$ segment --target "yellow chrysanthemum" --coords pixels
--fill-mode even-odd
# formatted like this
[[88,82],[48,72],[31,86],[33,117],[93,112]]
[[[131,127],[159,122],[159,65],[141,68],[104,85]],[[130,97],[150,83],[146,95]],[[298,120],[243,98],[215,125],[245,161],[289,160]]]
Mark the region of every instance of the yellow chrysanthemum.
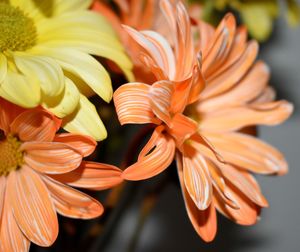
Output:
[[59,117],[64,118],[64,126],[66,130],[84,133],[100,140],[106,137],[106,131],[94,107],[84,95],[96,93],[107,102],[111,101],[112,93],[111,81],[109,75],[102,65],[90,55],[100,56],[115,62],[123,71],[129,80],[131,77],[131,62],[125,54],[122,47],[109,23],[101,15],[88,10],[92,0],[74,0],[70,1],[62,0],[0,0],[0,96],[7,100],[23,107],[30,108],[41,105],[49,110]]

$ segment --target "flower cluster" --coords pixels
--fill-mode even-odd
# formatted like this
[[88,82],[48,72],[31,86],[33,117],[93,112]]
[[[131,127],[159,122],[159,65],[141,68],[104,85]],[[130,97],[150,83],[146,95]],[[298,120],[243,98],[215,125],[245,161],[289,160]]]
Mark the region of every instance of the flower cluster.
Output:
[[[288,166],[283,156],[278,150],[247,132],[246,128],[261,125],[276,125],[282,123],[292,114],[293,106],[285,100],[275,101],[275,92],[268,84],[270,73],[266,63],[256,60],[259,45],[255,40],[248,41],[246,28],[237,26],[233,14],[227,14],[216,28],[200,19],[195,13],[195,8],[187,8],[182,0],[115,0],[115,9],[104,1],[80,0],[65,1],[59,0],[9,0],[0,2],[0,231],[0,251],[29,251],[30,241],[41,246],[51,246],[58,236],[58,224],[57,213],[72,218],[87,219],[99,217],[105,209],[98,200],[72,187],[94,190],[103,190],[116,186],[124,180],[142,180],[153,177],[167,169],[175,159],[178,175],[188,216],[197,233],[206,241],[213,241],[217,228],[216,210],[241,225],[251,225],[256,222],[261,209],[269,205],[252,173],[280,175],[287,173]],[[107,137],[106,129],[98,113],[98,107],[90,99],[93,95],[109,103],[113,96],[115,110],[121,124],[152,124],[153,133],[133,164],[126,163],[123,171],[115,166],[99,162],[95,156],[84,160],[96,150],[97,142]],[[112,75],[128,81],[115,81],[120,84],[113,94]]]

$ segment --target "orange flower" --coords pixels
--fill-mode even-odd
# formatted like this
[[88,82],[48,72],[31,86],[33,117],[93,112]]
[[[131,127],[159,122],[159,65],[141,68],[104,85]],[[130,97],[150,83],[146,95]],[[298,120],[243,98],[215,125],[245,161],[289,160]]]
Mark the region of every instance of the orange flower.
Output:
[[140,52],[142,48],[136,44],[126,31],[122,28],[122,24],[125,24],[138,30],[147,29],[162,30],[165,26],[163,22],[163,17],[158,7],[158,0],[114,0],[114,2],[118,8],[117,13],[107,4],[100,0],[95,0],[92,6],[92,10],[98,12],[106,17],[114,28],[114,29],[118,34],[125,48],[131,59],[134,64],[134,70],[133,68],[134,75],[137,80],[143,79],[147,76],[147,81],[153,81],[153,76],[149,74],[149,71],[143,67],[142,63],[139,60]]
[[252,173],[267,174],[283,174],[287,172],[287,164],[281,153],[276,149],[252,136],[238,132],[244,127],[254,125],[276,125],[286,120],[292,112],[292,105],[285,101],[273,101],[272,91],[267,85],[269,74],[267,66],[262,62],[255,62],[258,46],[255,41],[246,42],[246,32],[244,28],[236,29],[235,18],[230,14],[225,17],[216,30],[203,22],[197,23],[194,19],[195,26],[192,26],[186,10],[182,3],[172,4],[167,0],[161,0],[161,7],[170,26],[170,33],[173,37],[174,50],[160,34],[152,31],[139,32],[129,27],[124,28],[144,49],[144,63],[155,74],[157,81],[151,85],[143,83],[129,83],[120,87],[114,94],[114,100],[120,124],[136,124],[153,123],[156,127],[150,139],[139,155],[138,160],[123,172],[123,178],[129,180],[147,179],[164,171],[176,157],[179,177],[188,215],[197,233],[206,241],[212,241],[216,233],[216,209],[224,215],[242,225],[255,224],[261,208],[268,205]]
[[55,134],[62,122],[44,110],[40,109],[25,110],[2,99],[0,99],[0,127],[2,131],[0,145],[0,251],[29,251],[30,241],[42,246],[50,246],[55,240],[58,234],[58,222],[56,212],[74,218],[87,219],[97,217],[103,213],[103,206],[98,201],[87,195],[70,187],[69,185],[77,187],[99,190],[108,188],[121,182],[121,171],[115,167],[103,164],[88,162],[82,162],[82,158],[89,155],[94,151],[96,143],[92,138],[85,136],[65,133],[61,134]]

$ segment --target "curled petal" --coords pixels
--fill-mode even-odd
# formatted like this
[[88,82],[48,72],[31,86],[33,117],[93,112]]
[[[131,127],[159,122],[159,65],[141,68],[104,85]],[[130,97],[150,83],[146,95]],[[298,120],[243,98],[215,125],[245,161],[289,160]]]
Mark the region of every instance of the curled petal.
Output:
[[155,32],[151,31],[147,30],[149,31],[145,31],[141,32],[149,41],[153,43],[160,52],[160,54],[162,58],[163,63],[162,68],[169,78],[169,79],[173,80],[175,76],[176,67],[175,64],[175,58],[171,47],[169,43],[164,37],[159,34]]
[[184,184],[192,200],[199,210],[203,210],[207,209],[211,202],[212,196],[212,187],[211,180],[208,168],[206,161],[203,156],[199,153],[193,148],[191,146],[185,145],[184,148],[184,153],[182,158],[183,166],[183,174]]
[[88,156],[93,153],[96,147],[97,143],[94,139],[88,136],[76,134],[61,133],[63,134],[57,134],[54,138],[53,142],[57,142],[64,143],[71,146],[73,148],[80,152],[81,152],[84,157]]
[[176,140],[177,147],[180,148],[184,141],[197,132],[198,126],[196,122],[182,114],[176,114],[172,119],[172,121],[170,122],[168,131]]
[[254,203],[250,200],[242,193],[237,189],[227,180],[226,181],[227,189],[228,193],[233,200],[237,203],[238,207],[238,208],[234,209],[224,203],[225,202],[219,197],[217,191],[214,195],[214,201],[215,205],[219,212],[220,212],[225,216],[230,219],[241,225],[252,225],[256,223],[258,218],[257,218],[260,212],[260,207],[259,207]]
[[203,114],[202,120],[200,125],[200,129],[204,131],[215,132],[220,132],[237,130],[246,126],[257,125],[276,125],[281,123],[285,121],[291,114],[293,110],[293,105],[285,101],[279,101],[275,102],[236,107],[227,108],[211,113]]
[[204,241],[209,242],[213,240],[216,234],[217,228],[217,220],[215,208],[212,202],[206,210],[200,210],[195,204],[190,195],[186,189],[184,182],[183,175],[183,166],[180,154],[176,157],[177,163],[178,173],[184,200],[186,209],[191,222],[195,230],[198,234]]
[[40,109],[35,109],[31,110],[28,110],[22,113],[12,122],[11,127],[11,132],[17,134],[21,141],[52,141],[56,132],[57,128],[57,121],[52,114],[49,113],[44,110]]
[[174,89],[174,85],[172,82],[168,81],[158,81],[151,85],[148,93],[149,99],[153,113],[160,119],[166,123],[168,126],[170,123],[171,117],[170,113],[170,109],[171,101]]
[[123,180],[121,176],[122,171],[118,168],[114,166],[106,164],[101,163],[89,162],[83,162],[79,168],[67,173],[56,175],[51,176],[61,182],[75,187],[84,188],[95,190],[104,190],[112,187],[122,182]]
[[220,167],[225,177],[235,186],[246,196],[256,204],[262,207],[266,207],[268,206],[268,202],[267,201],[261,192],[260,188],[258,184],[253,176],[247,172],[231,166],[222,164]]
[[205,99],[215,96],[222,93],[227,90],[234,86],[238,81],[242,79],[253,64],[257,54],[258,50],[258,44],[254,41],[250,41],[242,56],[233,64],[221,74],[220,74],[213,79],[208,80],[208,85],[206,89],[202,92],[201,97]]
[[140,32],[139,32],[132,28],[124,25],[123,27],[128,34],[139,44],[143,47],[149,56],[154,60],[155,64],[159,66],[160,68],[164,70],[165,73],[168,73],[168,71],[174,71],[174,56],[170,47],[170,46],[166,40],[159,34],[154,32],[148,31],[144,34]]
[[[146,149],[150,151],[143,156],[139,156],[138,161],[134,164],[130,166],[123,172],[122,177],[127,180],[140,180],[149,178],[154,176],[160,173],[166,169],[170,165],[173,160],[175,152],[175,145],[174,141],[170,138],[162,134],[157,137],[157,140],[150,145],[146,145]],[[154,134],[158,134],[155,131]]]
[[141,83],[131,83],[123,85],[116,90],[113,97],[118,117],[121,124],[136,123],[140,124],[147,123],[158,123],[159,120],[155,117],[152,111],[150,100],[148,94],[150,89],[149,85]]
[[212,46],[208,53],[204,55],[203,60],[203,70],[206,78],[210,75],[217,69],[221,66],[230,51],[234,38],[236,26],[235,17],[231,14],[227,14],[223,19],[216,31],[214,37],[214,41],[212,42]]
[[231,49],[223,64],[217,69],[215,69],[215,70],[210,77],[210,79],[212,79],[223,73],[225,71],[230,68],[230,66],[234,64],[243,54],[247,46],[247,28],[244,26],[239,26],[236,30],[233,43],[232,44]]
[[206,163],[209,169],[210,177],[211,175],[212,182],[214,189],[218,191],[218,193],[224,202],[231,207],[235,209],[237,209],[239,208],[236,202],[234,202],[234,201],[227,192],[227,187],[225,181],[224,176],[222,172],[218,166],[209,159],[207,158],[205,158]]
[[62,215],[73,218],[85,219],[89,219],[94,218],[99,216],[103,214],[104,209],[100,202],[99,202],[86,194],[72,188],[52,179],[48,177],[44,176],[43,178],[51,194],[51,196],[57,211]]
[[29,240],[41,246],[50,246],[55,241],[58,234],[58,222],[56,213],[48,190],[39,175],[29,168],[24,165],[20,170],[10,173],[8,179],[7,193],[11,196],[7,198],[11,206],[13,214],[19,227]]
[[49,142],[27,142],[22,144],[21,149],[25,151],[24,157],[24,161],[32,168],[38,171],[43,173],[54,174],[59,174],[71,171],[77,168],[80,164],[82,160],[82,155],[80,152],[68,145],[63,143],[55,142],[47,143]]

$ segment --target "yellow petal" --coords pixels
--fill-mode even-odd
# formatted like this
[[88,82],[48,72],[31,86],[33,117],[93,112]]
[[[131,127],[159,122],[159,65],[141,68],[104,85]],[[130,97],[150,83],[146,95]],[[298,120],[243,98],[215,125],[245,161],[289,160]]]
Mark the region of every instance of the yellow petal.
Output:
[[8,2],[14,6],[18,7],[37,21],[48,17],[52,17],[58,15],[60,15],[66,12],[72,12],[86,9],[91,5],[92,1],[93,0],[74,0],[70,1],[60,0],[39,0],[41,1],[33,0],[26,0],[28,1],[20,0],[11,0]]
[[272,31],[273,22],[275,11],[271,11],[269,7],[270,6],[265,6],[262,4],[258,4],[251,3],[247,4],[243,4],[240,10],[242,17],[242,18],[246,25],[249,30],[249,33],[256,39],[261,42],[267,40],[270,35]]
[[40,56],[27,56],[26,54],[16,53],[14,55],[15,63],[18,69],[26,76],[28,76],[28,78],[35,77],[38,79],[41,89],[46,96],[57,96],[63,91],[64,87],[64,75],[62,70],[58,63],[54,60],[48,57]]
[[85,53],[71,49],[67,48],[60,48],[46,47],[40,50],[41,54],[49,56],[56,59],[64,70],[65,70],[84,80],[94,91],[96,93],[107,102],[111,101],[112,95],[112,90],[111,81],[109,75],[102,65],[96,60],[91,56]]
[[7,73],[7,60],[5,56],[1,53],[0,54],[0,85],[3,80],[4,80]]
[[38,83],[35,79],[30,79],[30,78],[17,73],[7,72],[7,76],[1,84],[0,87],[0,96],[9,101],[22,107],[28,108],[32,108],[38,106],[40,102],[41,96],[40,91],[40,87]]
[[49,98],[47,97],[43,97],[43,106],[47,109],[53,113],[58,117],[63,118],[72,113],[77,107],[79,103],[80,95],[78,90],[74,83],[69,79],[65,77],[65,87],[62,94],[57,97],[53,97]]
[[68,131],[72,133],[79,133],[87,135],[92,137],[98,141],[105,139],[107,137],[107,133],[105,127],[100,118],[96,110],[94,105],[84,96],[80,94],[80,101],[76,111],[64,119],[63,124],[63,128]]
[[42,4],[52,2],[53,4],[53,15],[59,15],[66,12],[69,12],[81,10],[88,9],[89,5],[90,7],[93,1],[91,0],[71,0],[73,1],[60,0],[48,1],[50,0],[46,1],[41,1],[44,3]]
[[104,57],[113,61],[121,68],[129,80],[133,80],[132,68],[132,64],[131,62],[125,53],[124,48],[118,40],[114,31],[105,18],[98,14],[84,11],[73,13],[68,13],[50,20],[44,20],[38,23],[37,26],[39,34],[39,42],[46,46],[60,47],[63,45],[66,47],[76,49],[94,55]]

